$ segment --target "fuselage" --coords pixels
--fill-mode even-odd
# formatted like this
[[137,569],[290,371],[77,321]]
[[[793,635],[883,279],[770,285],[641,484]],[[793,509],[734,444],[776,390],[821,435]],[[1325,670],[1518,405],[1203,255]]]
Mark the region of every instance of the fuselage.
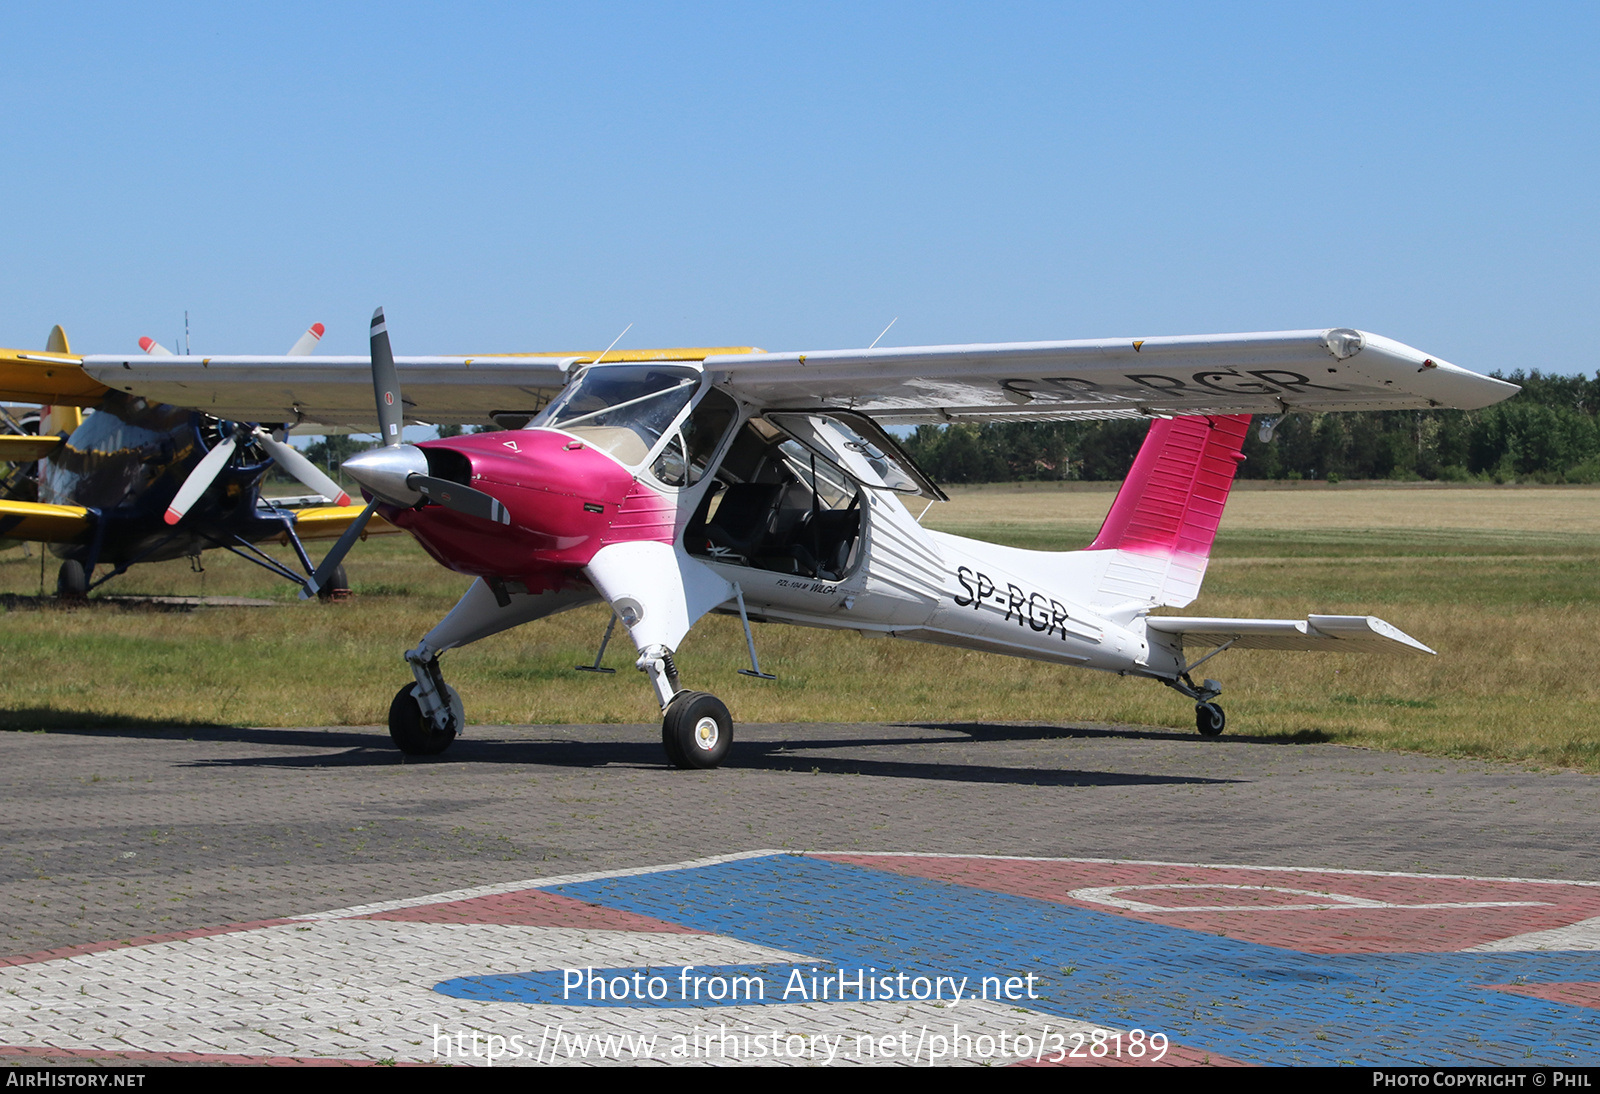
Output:
[[[206,453],[208,436],[214,441],[217,422],[196,412],[113,393],[69,435],[64,445],[39,465],[39,501],[47,504],[79,506],[96,511],[105,523],[97,558],[112,563],[141,559],[152,561],[186,556],[216,545],[216,539],[237,535],[254,542],[282,532],[280,522],[262,520],[255,514],[259,485],[271,462],[266,458],[248,454],[230,464],[187,521],[174,530],[161,517],[188,474]],[[92,534],[86,534],[81,543],[52,544],[51,551],[63,558],[84,557],[91,549]]]
[[[506,506],[509,524],[468,517],[439,505],[379,506],[384,517],[409,531],[439,563],[520,594],[586,588],[585,566],[608,545],[642,540],[670,544],[740,589],[751,619],[846,629],[1114,671],[1138,671],[1150,658],[1140,611],[1113,604],[1083,602],[1081,589],[1095,589],[1109,552],[1037,552],[1007,548],[924,529],[900,499],[910,480],[887,454],[823,413],[767,413],[736,402],[689,366],[676,364],[645,377],[646,366],[595,366],[573,383],[575,389],[523,430],[475,434],[419,444],[429,474],[486,492]],[[596,381],[615,370],[609,385]]]

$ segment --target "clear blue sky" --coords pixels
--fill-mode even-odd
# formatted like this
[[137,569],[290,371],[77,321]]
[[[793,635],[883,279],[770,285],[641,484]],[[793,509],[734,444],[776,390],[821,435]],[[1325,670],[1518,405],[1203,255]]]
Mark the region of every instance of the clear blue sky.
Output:
[[0,345],[36,345],[60,321],[83,352],[128,350],[142,333],[172,344],[189,309],[197,352],[281,352],[312,319],[327,323],[326,351],[363,353],[369,312],[383,303],[400,353],[602,348],[630,321],[625,345],[738,344],[804,350],[865,345],[898,315],[886,345],[1355,326],[1400,339],[1473,369],[1600,369],[1598,189],[1600,8],[1593,5],[564,4],[5,5],[0,114],[4,145]]

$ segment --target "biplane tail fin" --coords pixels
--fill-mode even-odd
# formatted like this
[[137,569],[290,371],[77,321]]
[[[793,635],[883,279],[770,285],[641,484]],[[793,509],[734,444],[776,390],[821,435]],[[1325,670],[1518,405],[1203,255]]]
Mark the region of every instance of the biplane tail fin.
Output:
[[[70,435],[83,421],[82,411],[77,405],[68,406],[45,404],[40,410],[39,433],[44,436]],[[61,325],[53,325],[47,337],[46,352],[66,355],[72,353],[67,336]]]
[[1181,417],[1154,421],[1100,531],[1088,550],[1118,552],[1101,576],[1096,600],[1102,601],[1140,601],[1182,607],[1196,598],[1241,454],[1251,415],[1202,417]]

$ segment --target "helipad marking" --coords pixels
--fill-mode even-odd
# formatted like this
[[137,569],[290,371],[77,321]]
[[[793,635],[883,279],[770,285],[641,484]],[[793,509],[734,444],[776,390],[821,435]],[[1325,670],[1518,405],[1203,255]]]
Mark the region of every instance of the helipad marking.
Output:
[[[1162,1031],[1172,1040],[1244,1061],[1445,1065],[1469,1062],[1524,1063],[1531,1059],[1599,1058],[1600,1027],[1586,1010],[1543,999],[1485,989],[1486,985],[1600,980],[1600,955],[1585,953],[1480,954],[1440,953],[1306,953],[1146,921],[1140,918],[979,888],[975,875],[958,884],[884,870],[893,860],[876,859],[873,866],[777,855],[704,868],[554,887],[567,895],[775,948],[809,952],[838,968],[891,967],[933,975],[1035,974],[1039,996],[1019,1005],[1066,1020],[1103,1021],[1116,1014],[1117,1025]],[[1476,909],[1481,915],[1550,913],[1550,906]],[[1368,908],[1372,914],[1417,914],[1414,909]]]
[[[1414,904],[1394,903],[1337,893],[1272,886],[1213,883],[1167,884],[1127,885],[1070,890],[1066,895],[1072,899],[1140,912],[1158,914],[1208,912],[1265,912],[1346,910],[1354,908],[1423,909],[1463,909],[1497,907],[1551,907],[1550,902],[1521,901],[1473,902],[1447,902]],[[1272,893],[1323,899],[1305,903],[1263,903],[1224,905],[1164,905],[1147,903],[1115,895],[1120,893],[1138,891],[1187,891],[1191,890],[1229,890],[1263,894]]]
[[[809,855],[749,852],[688,863],[496,885],[280,920],[70,948],[0,970],[0,1014],[20,1055],[229,1061],[429,1059],[430,1025],[527,1031],[641,1031],[653,1038],[724,1022],[843,1034],[959,1025],[960,1031],[1138,1029],[1163,1032],[1174,1046],[1166,1062],[1457,1064],[1593,1063],[1600,1058],[1600,885],[1562,881],[1164,863],[936,855]],[[770,977],[878,968],[940,976],[1033,975],[1037,997],[1010,1002],[839,1002],[836,995],[783,1006],[719,1003],[716,1010],[581,1007],[553,1000],[538,984],[588,961],[609,978],[694,965],[706,976],[753,968]],[[1572,943],[1558,952],[1505,952],[1536,943]]]

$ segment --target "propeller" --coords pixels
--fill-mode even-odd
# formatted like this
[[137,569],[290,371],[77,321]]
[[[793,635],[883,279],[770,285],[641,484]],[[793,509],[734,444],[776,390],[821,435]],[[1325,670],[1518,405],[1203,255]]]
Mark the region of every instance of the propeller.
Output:
[[427,457],[421,449],[402,441],[404,406],[383,310],[380,306],[373,314],[371,326],[371,365],[381,447],[358,454],[345,461],[342,467],[372,495],[372,499],[335,544],[300,593],[301,599],[309,599],[321,590],[359,538],[380,502],[413,507],[425,498],[452,510],[500,524],[510,524],[510,514],[499,500],[469,486],[428,474]]
[[[163,518],[168,525],[176,524],[205,492],[228,463],[239,445],[252,440],[261,445],[286,473],[316,493],[329,498],[337,506],[349,505],[351,499],[346,491],[290,445],[280,441],[262,426],[240,423],[219,442],[193,470],[178,491]],[[307,355],[315,349],[325,330],[323,323],[314,323],[287,352],[291,356]],[[149,337],[140,337],[139,344],[146,353],[155,356],[171,356],[171,352]]]

